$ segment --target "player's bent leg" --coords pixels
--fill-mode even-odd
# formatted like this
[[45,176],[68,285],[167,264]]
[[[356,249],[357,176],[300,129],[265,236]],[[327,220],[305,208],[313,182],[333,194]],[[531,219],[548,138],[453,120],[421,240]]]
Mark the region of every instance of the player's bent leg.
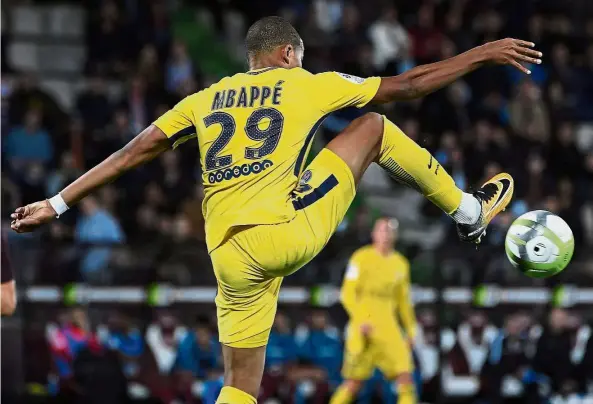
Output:
[[411,373],[402,373],[396,377],[395,381],[397,385],[398,400],[398,404],[416,404],[417,400],[415,386],[412,375]]
[[[452,178],[438,163],[426,149],[422,148],[409,138],[395,125],[387,119],[377,113],[368,113],[354,121],[341,133],[326,146],[344,160],[350,168],[357,184],[371,162],[375,161],[398,181],[418,190],[448,214],[455,212],[461,203],[463,192],[456,187]],[[479,213],[479,205],[476,201],[476,220]]]
[[487,225],[494,216],[507,206],[512,196],[512,178],[506,173],[492,179],[473,195],[463,192],[455,184],[452,178],[431,154],[408,137],[392,122],[376,113],[368,113],[354,121],[339,135],[327,147],[344,160],[351,169],[356,182],[358,182],[372,161],[376,162],[398,181],[417,190],[454,219],[459,225],[459,237],[465,241],[479,241]]
[[332,396],[329,404],[349,404],[355,400],[362,387],[363,382],[360,380],[345,380],[336,390]]

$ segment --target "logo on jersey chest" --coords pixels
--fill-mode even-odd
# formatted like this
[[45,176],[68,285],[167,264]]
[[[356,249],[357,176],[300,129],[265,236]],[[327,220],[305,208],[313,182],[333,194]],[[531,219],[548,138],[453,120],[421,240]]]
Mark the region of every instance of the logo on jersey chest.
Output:
[[272,166],[273,166],[273,161],[265,159],[265,160],[241,165],[215,171],[208,174],[208,181],[210,184],[219,183],[234,178],[238,178],[242,176],[247,176],[255,174],[258,174]]
[[311,180],[312,176],[312,172],[310,170],[306,170],[301,176],[299,180],[299,182],[295,190],[297,192],[302,193],[310,191],[313,188],[307,183]]

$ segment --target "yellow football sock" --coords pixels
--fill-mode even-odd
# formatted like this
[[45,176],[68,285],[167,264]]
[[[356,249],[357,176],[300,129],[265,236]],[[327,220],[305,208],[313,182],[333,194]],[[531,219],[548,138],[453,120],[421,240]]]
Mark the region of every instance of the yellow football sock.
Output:
[[329,404],[348,404],[352,402],[353,400],[353,395],[351,391],[345,386],[341,384],[336,390],[332,396]]
[[257,399],[247,393],[233,387],[229,386],[224,386],[221,391],[215,404],[257,404]]
[[404,384],[399,384],[397,388],[398,396],[398,404],[416,404],[416,400],[415,387],[412,383],[406,383]]
[[427,150],[422,148],[407,136],[393,123],[384,116],[384,130],[380,154],[377,161],[381,167],[388,171],[391,176],[398,181],[420,191],[423,195],[446,213],[451,215],[461,204],[462,192],[455,184],[453,179]]

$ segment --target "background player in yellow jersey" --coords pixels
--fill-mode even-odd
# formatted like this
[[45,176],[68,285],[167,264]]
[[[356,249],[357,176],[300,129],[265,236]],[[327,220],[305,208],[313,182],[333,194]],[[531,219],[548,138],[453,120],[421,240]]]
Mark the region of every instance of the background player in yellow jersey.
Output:
[[329,404],[347,404],[354,400],[364,381],[371,377],[375,368],[379,368],[387,379],[397,382],[398,404],[412,404],[416,401],[412,377],[413,365],[411,344],[416,332],[416,321],[413,307],[410,297],[410,285],[409,262],[404,256],[393,249],[396,238],[397,221],[383,218],[375,223],[372,233],[372,244],[358,249],[351,257],[343,282],[341,293],[341,300],[350,318],[347,333],[342,374],[345,381],[336,391]]
[[324,115],[348,106],[362,107],[370,102],[382,103],[421,97],[488,63],[508,64],[528,72],[519,62],[539,63],[540,53],[532,49],[533,43],[510,39],[491,42],[444,61],[414,68],[399,76],[363,79],[333,72],[314,75],[302,69],[304,46],[298,32],[281,17],[266,17],[253,24],[247,32],[246,45],[250,71],[225,78],[208,88],[189,96],[147,128],[128,144],[51,198],[16,209],[11,226],[17,232],[30,231],[60,215],[87,195],[131,169],[149,161],[170,148],[196,137],[199,145],[205,196],[203,204],[207,243],[218,283],[216,302],[220,340],[223,345],[225,384],[218,403],[255,403],[264,367],[265,347],[273,321],[282,277],[291,274],[313,258],[325,245],[342,219],[354,197],[356,185],[369,165],[375,161],[397,179],[417,189],[456,221],[461,239],[478,242],[491,219],[509,203],[513,189],[513,179],[507,174],[497,175],[473,194],[464,193],[456,187],[452,178],[427,151],[416,144],[391,122],[378,114],[370,113],[355,120],[323,150],[303,172],[303,165],[315,131]]

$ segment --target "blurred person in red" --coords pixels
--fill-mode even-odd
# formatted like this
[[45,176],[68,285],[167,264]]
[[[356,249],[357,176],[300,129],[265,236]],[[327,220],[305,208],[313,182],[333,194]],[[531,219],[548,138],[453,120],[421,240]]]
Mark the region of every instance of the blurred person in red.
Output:
[[66,396],[76,393],[79,389],[74,380],[73,367],[74,359],[83,348],[99,349],[100,345],[94,334],[91,331],[86,311],[81,308],[75,308],[63,316],[60,326],[50,328],[47,333],[48,342],[53,361],[53,366],[58,378],[56,385],[50,385],[50,390],[53,390],[61,396]]

